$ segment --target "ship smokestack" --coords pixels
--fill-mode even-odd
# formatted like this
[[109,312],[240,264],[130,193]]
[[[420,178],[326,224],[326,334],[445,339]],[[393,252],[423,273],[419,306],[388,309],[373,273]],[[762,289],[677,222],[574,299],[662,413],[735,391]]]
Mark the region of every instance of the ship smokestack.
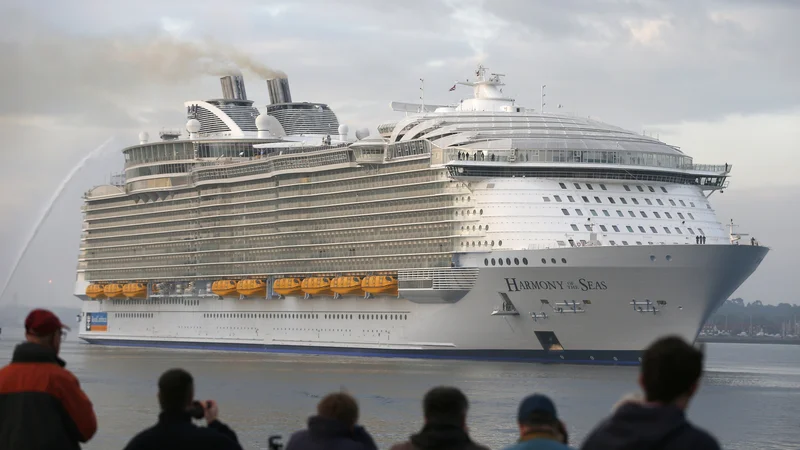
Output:
[[220,78],[223,94],[223,98],[229,100],[247,100],[247,99],[243,77],[240,75],[229,75]]
[[290,103],[292,102],[291,96],[289,88],[288,78],[274,78],[266,80],[268,88],[271,104]]

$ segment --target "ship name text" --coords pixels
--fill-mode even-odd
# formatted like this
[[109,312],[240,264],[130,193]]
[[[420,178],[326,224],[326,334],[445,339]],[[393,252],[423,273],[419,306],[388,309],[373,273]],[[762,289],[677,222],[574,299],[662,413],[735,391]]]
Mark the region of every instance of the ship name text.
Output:
[[582,291],[607,290],[606,281],[590,280],[583,278],[578,279],[577,282],[573,281],[545,280],[519,280],[515,278],[505,278],[509,292],[516,292],[526,290],[578,290]]

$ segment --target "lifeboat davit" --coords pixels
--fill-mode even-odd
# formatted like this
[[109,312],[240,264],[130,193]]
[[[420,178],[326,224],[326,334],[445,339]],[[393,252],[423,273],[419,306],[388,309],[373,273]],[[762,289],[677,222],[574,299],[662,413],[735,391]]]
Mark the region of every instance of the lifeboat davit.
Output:
[[307,278],[302,281],[301,288],[303,292],[313,295],[331,295],[334,293],[331,289],[331,279],[328,277],[313,277],[311,278]]
[[273,285],[273,291],[278,294],[285,296],[295,294],[299,294],[302,292],[301,287],[301,279],[297,278],[280,278],[276,279]]
[[147,298],[147,285],[143,283],[128,283],[123,286],[123,293],[125,297],[132,298]]
[[217,280],[212,283],[212,292],[217,295],[221,297],[225,297],[238,296],[237,287],[237,280]]
[[371,294],[383,294],[398,295],[398,283],[396,278],[392,276],[383,275],[370,276],[362,278],[361,286],[364,291]]
[[264,280],[256,279],[244,279],[246,280],[241,280],[236,284],[236,289],[239,294],[249,297],[254,296],[266,297],[266,284]]
[[90,298],[94,299],[98,299],[105,298],[104,290],[104,286],[100,284],[90,284],[86,289],[86,295]]
[[363,297],[364,292],[361,285],[361,278],[359,277],[347,276],[349,277],[338,277],[331,280],[330,287],[333,292],[342,295],[362,295]]
[[124,297],[123,290],[123,285],[116,283],[112,283],[104,286],[103,292],[105,297],[112,298],[119,298]]

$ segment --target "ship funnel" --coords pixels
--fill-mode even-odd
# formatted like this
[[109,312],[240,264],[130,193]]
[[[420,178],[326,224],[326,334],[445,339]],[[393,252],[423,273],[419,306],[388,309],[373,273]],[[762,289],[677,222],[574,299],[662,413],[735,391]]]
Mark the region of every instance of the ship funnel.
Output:
[[266,80],[268,87],[269,95],[271,104],[292,103],[288,82],[288,78],[273,78]]
[[243,77],[240,75],[229,75],[220,78],[223,94],[223,98],[229,100],[247,100],[247,99]]

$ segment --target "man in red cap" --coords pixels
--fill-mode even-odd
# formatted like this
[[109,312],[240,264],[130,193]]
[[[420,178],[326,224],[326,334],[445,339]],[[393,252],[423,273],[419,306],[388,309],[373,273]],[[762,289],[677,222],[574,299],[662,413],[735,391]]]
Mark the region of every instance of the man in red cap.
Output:
[[81,389],[77,378],[64,368],[65,362],[57,356],[65,329],[69,330],[51,311],[36,308],[29,314],[25,321],[26,341],[16,347],[10,364],[0,369],[0,449],[80,449],[79,443],[88,441],[96,432],[97,424],[91,401]]

